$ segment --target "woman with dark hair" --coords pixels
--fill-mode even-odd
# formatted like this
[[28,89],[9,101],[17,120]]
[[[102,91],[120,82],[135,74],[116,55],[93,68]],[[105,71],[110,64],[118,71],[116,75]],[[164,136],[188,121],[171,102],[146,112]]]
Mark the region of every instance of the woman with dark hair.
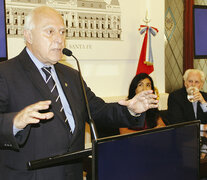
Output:
[[[120,134],[122,134],[134,132],[141,130],[152,128],[157,128],[166,126],[159,114],[159,110],[157,108],[155,109],[150,109],[146,111],[146,115],[144,127],[140,128],[141,127],[120,128]],[[148,74],[144,73],[140,73],[134,77],[130,85],[129,89],[129,93],[127,99],[132,99],[134,96],[142,91],[151,89],[155,94],[155,89],[154,84],[152,79]]]

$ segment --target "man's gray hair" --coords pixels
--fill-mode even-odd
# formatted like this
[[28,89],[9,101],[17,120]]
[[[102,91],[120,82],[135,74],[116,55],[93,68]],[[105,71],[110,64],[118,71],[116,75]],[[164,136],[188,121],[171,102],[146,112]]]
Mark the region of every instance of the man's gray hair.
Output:
[[194,73],[199,73],[201,77],[201,80],[204,84],[205,80],[205,77],[204,72],[198,69],[189,69],[187,70],[186,70],[183,76],[184,81],[186,81],[189,75],[189,73],[193,72]]

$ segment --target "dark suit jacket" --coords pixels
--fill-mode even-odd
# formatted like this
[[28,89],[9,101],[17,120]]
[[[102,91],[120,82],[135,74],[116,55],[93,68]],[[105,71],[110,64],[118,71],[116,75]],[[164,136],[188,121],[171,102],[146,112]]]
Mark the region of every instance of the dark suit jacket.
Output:
[[[170,124],[172,124],[189,121],[196,120],[201,120],[201,123],[207,123],[207,112],[204,113],[200,106],[200,102],[198,102],[197,107],[197,119],[195,116],[192,103],[187,99],[187,93],[185,88],[184,87],[180,89],[169,94],[168,101],[168,113],[167,117]],[[201,93],[205,100],[207,100],[207,94],[203,92],[201,92]]]
[[[38,70],[29,57],[25,49],[16,57],[0,64],[0,173],[1,179],[10,180],[18,179],[25,180],[77,180],[82,179],[82,163],[77,161],[63,165],[35,170],[27,170],[26,163],[29,161],[65,153],[68,152],[72,152],[84,149],[85,120],[87,120],[87,113],[84,102],[78,72],[70,67],[57,63],[55,68],[63,89],[71,108],[75,122],[75,128],[72,139],[70,141],[67,127],[61,118],[58,110],[54,104],[54,100],[50,94],[48,88]],[[96,123],[114,126],[124,126],[135,125],[142,123],[143,117],[134,118],[130,115],[126,107],[121,106],[115,103],[111,104],[107,104],[101,99],[95,96],[95,94],[86,86],[86,91],[93,119]],[[12,120],[17,113],[25,107],[36,102],[51,99],[52,103],[50,110],[54,112],[54,118],[46,121],[42,120],[39,124],[29,125],[22,131],[18,132],[16,136],[13,136],[13,125]]]

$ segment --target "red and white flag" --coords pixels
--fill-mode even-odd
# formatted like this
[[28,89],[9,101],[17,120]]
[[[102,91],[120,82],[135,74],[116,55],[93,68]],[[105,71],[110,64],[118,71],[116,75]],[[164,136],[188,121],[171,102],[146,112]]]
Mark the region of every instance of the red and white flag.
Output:
[[[158,32],[158,29],[154,27],[143,25],[141,25],[139,29],[141,35],[145,33],[145,34],[144,38],[140,55],[139,60],[139,61],[136,74],[143,73],[151,74],[154,70],[153,62],[154,63],[152,52],[151,41],[151,33],[154,37]],[[148,54],[147,52],[148,50]]]

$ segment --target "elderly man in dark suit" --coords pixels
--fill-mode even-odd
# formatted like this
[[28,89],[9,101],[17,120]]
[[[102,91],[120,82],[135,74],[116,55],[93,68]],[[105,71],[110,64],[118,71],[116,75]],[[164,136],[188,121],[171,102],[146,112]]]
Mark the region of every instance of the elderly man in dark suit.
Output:
[[207,123],[207,95],[205,92],[199,91],[202,89],[205,79],[204,73],[202,71],[195,69],[188,69],[185,73],[183,77],[184,79],[184,87],[171,93],[170,94],[168,100],[168,120],[170,124],[173,124],[188,121],[197,120],[201,120],[202,125]]
[[[84,136],[85,122],[88,118],[87,111],[85,106],[78,71],[57,62],[62,58],[62,50],[65,45],[65,28],[63,20],[60,14],[52,8],[44,6],[35,9],[26,17],[24,35],[26,47],[17,57],[0,64],[0,168],[0,179],[11,180],[17,179],[26,180],[78,180],[82,179],[82,163],[77,161],[63,165],[59,165],[36,170],[28,170],[25,164],[29,161],[68,152],[75,152],[84,148]],[[143,125],[144,120],[143,113],[150,108],[156,108],[158,102],[155,95],[150,91],[145,91],[137,95],[132,99],[128,101],[121,101],[119,103],[106,103],[100,98],[96,96],[85,83],[87,95],[92,116],[96,123],[117,126],[128,126]]]

